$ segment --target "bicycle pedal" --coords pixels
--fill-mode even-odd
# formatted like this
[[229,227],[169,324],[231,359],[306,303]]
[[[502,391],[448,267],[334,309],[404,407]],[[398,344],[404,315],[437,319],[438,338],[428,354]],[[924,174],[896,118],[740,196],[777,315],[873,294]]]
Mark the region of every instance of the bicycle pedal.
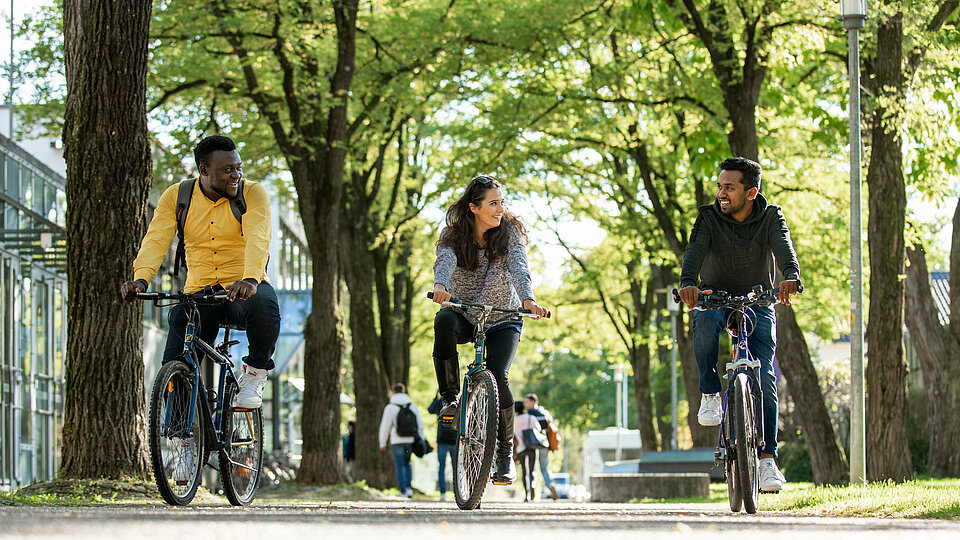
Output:
[[512,482],[495,481],[493,480],[491,481],[494,485],[503,486],[508,486],[512,484]]
[[240,407],[234,407],[233,410],[235,412],[249,412],[257,409],[242,408]]

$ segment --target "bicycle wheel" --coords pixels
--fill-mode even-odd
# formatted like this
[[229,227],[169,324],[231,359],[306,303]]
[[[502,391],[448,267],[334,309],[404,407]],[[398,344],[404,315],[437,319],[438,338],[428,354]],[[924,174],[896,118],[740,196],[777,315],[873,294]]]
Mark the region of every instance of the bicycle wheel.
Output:
[[461,414],[465,415],[464,431],[458,439],[457,450],[454,454],[454,491],[457,504],[460,509],[469,510],[477,508],[490,475],[495,452],[497,424],[499,411],[497,387],[491,371],[483,370],[473,375],[469,381],[465,401],[461,406]]
[[[202,481],[203,458],[206,454],[204,447],[204,426],[202,410],[198,401],[192,425],[188,424],[189,409],[195,376],[189,365],[181,361],[173,361],[162,366],[155,380],[151,395],[148,440],[152,466],[157,487],[164,500],[171,505],[183,506],[190,503]],[[198,393],[198,400],[203,398]]]
[[224,416],[223,429],[225,436],[225,444],[219,455],[221,479],[226,496],[233,506],[246,506],[253,501],[260,486],[263,469],[263,438],[262,409],[239,409],[231,407],[229,414]]
[[751,396],[749,378],[746,374],[741,373],[736,377],[734,391],[734,424],[736,440],[736,454],[738,478],[741,489],[744,509],[749,515],[757,512],[758,488],[758,450],[756,440],[756,430],[753,400]]
[[730,436],[734,432],[732,424],[733,413],[729,410],[726,410],[723,419],[723,429],[724,457],[725,477],[727,485],[729,505],[732,512],[739,512],[742,507],[742,491],[740,482],[738,477],[739,473],[737,468],[735,443]]

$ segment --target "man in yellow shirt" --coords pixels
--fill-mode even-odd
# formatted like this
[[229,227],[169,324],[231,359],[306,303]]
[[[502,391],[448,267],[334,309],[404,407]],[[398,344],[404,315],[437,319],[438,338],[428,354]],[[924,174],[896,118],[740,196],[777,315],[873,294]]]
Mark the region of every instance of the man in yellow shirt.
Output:
[[[200,176],[194,185],[183,229],[186,259],[188,270],[184,293],[198,292],[207,286],[227,291],[227,303],[200,306],[199,338],[209,343],[215,341],[221,322],[246,327],[250,347],[240,384],[237,407],[256,408],[262,406],[262,393],[269,370],[275,368],[272,357],[279,333],[280,315],[276,291],[266,279],[266,265],[271,237],[270,203],[266,190],[258,183],[242,179],[242,163],[235,143],[229,137],[214,135],[204,139],[193,149]],[[138,292],[144,292],[157,272],[177,231],[177,204],[179,185],[174,184],[163,193],[134,263],[134,280],[125,282],[121,287],[123,299],[134,301]],[[169,362],[182,353],[187,317],[183,306],[174,306],[168,314],[169,332],[162,362]],[[241,224],[233,214],[229,201],[240,195],[241,185],[246,208]]]

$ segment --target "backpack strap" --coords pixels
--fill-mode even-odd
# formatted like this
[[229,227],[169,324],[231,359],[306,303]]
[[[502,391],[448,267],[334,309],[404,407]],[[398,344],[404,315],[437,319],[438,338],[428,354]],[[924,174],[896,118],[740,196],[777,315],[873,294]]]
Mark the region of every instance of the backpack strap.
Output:
[[180,182],[178,189],[178,195],[176,209],[176,215],[178,244],[176,250],[173,273],[174,276],[178,276],[180,266],[186,267],[184,233],[184,226],[188,209],[190,205],[192,194],[197,179],[189,179]]
[[[178,241],[174,264],[173,275],[178,277],[180,266],[186,268],[184,230],[185,223],[193,192],[197,179],[193,178],[179,182],[176,210],[177,231]],[[244,182],[241,178],[238,188],[238,196],[229,202],[232,213],[241,226],[241,237],[242,235],[242,217],[247,209],[243,192]]]
[[244,195],[244,181],[241,177],[238,187],[238,195],[235,199],[230,199],[229,203],[234,216],[241,225],[241,236],[243,235],[242,228],[242,216],[247,210]]

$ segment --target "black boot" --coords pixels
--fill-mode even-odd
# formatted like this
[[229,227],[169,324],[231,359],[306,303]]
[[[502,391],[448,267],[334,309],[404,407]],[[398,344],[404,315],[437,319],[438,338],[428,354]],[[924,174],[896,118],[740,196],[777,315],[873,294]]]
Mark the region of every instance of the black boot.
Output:
[[458,354],[446,359],[438,359],[434,356],[434,362],[440,396],[443,406],[438,414],[438,423],[444,427],[455,428],[456,420],[459,406],[458,397],[460,387]]
[[499,485],[511,485],[516,478],[516,470],[513,458],[514,418],[514,406],[507,407],[509,408],[500,409],[498,423],[496,459],[495,465],[496,469],[492,479],[493,483]]

